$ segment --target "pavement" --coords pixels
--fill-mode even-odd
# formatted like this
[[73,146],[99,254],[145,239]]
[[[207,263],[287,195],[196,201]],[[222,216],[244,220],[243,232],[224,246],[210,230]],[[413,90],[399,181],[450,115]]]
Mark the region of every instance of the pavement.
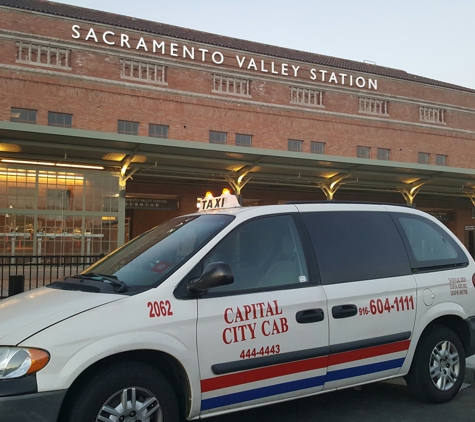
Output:
[[473,355],[467,358],[466,359],[466,365],[465,382],[471,384],[475,382],[475,355]]

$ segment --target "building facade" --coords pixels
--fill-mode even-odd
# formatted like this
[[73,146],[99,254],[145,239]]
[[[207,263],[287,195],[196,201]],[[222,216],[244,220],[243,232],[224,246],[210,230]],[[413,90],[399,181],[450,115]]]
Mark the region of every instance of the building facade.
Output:
[[277,47],[41,0],[0,0],[0,255],[96,254],[109,252],[122,243],[173,216],[196,210],[196,202],[208,189],[216,193],[230,186],[246,205],[270,204],[295,200],[357,200],[400,203],[426,210],[442,220],[474,254],[475,171],[471,160],[475,149],[475,90],[368,63],[350,61]]

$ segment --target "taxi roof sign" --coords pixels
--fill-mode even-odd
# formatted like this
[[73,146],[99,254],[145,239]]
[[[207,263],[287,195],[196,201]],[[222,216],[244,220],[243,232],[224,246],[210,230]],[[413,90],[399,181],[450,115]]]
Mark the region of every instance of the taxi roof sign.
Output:
[[218,197],[208,196],[201,199],[200,204],[199,211],[202,211],[218,209],[233,208],[240,207],[239,201],[235,195],[228,194],[224,194]]

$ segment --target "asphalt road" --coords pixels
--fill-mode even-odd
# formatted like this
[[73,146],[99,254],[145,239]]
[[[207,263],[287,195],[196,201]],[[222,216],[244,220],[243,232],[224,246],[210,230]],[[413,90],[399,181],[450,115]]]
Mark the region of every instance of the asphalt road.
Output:
[[475,384],[465,386],[452,401],[448,403],[437,405],[423,403],[413,398],[401,379],[389,382],[385,382],[363,386],[361,390],[348,389],[263,407],[208,419],[212,422],[338,422],[439,422],[475,422]]

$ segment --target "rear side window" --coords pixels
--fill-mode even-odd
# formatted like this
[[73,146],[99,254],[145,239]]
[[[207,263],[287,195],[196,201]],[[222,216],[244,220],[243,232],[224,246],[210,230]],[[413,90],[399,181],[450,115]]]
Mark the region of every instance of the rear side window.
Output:
[[382,212],[342,211],[338,212],[327,212],[301,213],[310,234],[317,260],[321,278],[323,284],[331,284],[400,276],[411,274],[408,256],[395,224],[388,213]]
[[429,271],[437,269],[449,268],[468,265],[468,259],[466,255],[448,232],[433,222],[421,216],[395,213],[394,212],[393,216],[400,229],[408,250],[413,271]]

